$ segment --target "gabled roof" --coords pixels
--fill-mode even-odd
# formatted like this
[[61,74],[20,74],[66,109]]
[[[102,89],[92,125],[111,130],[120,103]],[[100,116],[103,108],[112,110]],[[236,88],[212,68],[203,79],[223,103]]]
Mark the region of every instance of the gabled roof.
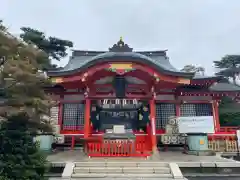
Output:
[[206,80],[213,79],[214,81],[218,81],[223,78],[220,76],[202,76],[197,74],[186,72],[181,71],[177,69],[170,63],[169,59],[166,54],[167,50],[151,51],[135,51],[126,44],[120,39],[120,40],[110,48],[109,47],[109,51],[94,51],[74,50],[67,65],[65,67],[56,69],[51,71],[50,69],[47,74],[52,77],[70,75],[79,72],[83,71],[97,64],[97,63],[118,61],[120,60],[124,62],[133,62],[145,64],[162,73],[173,76],[184,77],[195,80]]
[[181,72],[171,65],[169,59],[166,55],[166,51],[132,51],[132,48],[131,48],[121,40],[116,44],[112,46],[114,47],[109,48],[109,51],[73,51],[72,57],[70,59],[67,65],[63,68],[52,71],[48,71],[48,76],[61,76],[73,74],[77,72],[82,71],[93,66],[98,63],[107,62],[111,61],[112,62],[116,61],[116,62],[120,60],[124,62],[133,62],[140,63],[148,65],[153,68],[160,72],[164,73],[168,75],[183,77],[192,78],[194,75],[194,73]]
[[235,85],[230,83],[224,82],[218,82],[220,83],[216,83],[209,87],[210,92],[211,91],[220,92],[232,92],[232,91],[236,92],[240,92],[240,86]]
[[111,61],[112,62],[116,61],[116,62],[120,60],[126,62],[139,62],[150,66],[158,70],[159,71],[169,75],[177,76],[186,77],[192,78],[194,75],[194,73],[190,73],[182,72],[173,67],[170,63],[167,57],[163,56],[157,56],[153,57],[149,56],[146,56],[138,52],[108,52],[93,56],[82,56],[72,57],[68,63],[65,67],[56,71],[49,71],[48,74],[50,76],[61,76],[73,74],[75,73],[93,66],[98,63],[107,62]]
[[199,85],[197,86],[190,85],[186,85],[179,87],[179,91],[180,90],[187,93],[198,93],[202,92],[217,93],[229,93],[227,92],[236,93],[240,93],[240,86],[230,83],[225,79],[224,79],[220,81],[212,84],[212,85],[208,87]]
[[200,73],[195,73],[194,78],[193,76],[193,80],[209,80],[213,79],[217,81],[219,81],[223,79],[223,76],[217,75],[219,76],[213,76],[215,75],[211,76],[209,76],[198,74]]

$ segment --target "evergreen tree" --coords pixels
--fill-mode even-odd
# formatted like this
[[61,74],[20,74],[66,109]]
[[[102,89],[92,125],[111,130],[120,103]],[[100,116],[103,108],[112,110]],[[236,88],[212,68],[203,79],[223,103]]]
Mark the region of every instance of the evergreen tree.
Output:
[[35,132],[30,130],[28,124],[29,118],[27,114],[22,113],[20,114],[11,116],[7,120],[1,123],[0,132],[0,180],[45,180],[44,175],[47,171],[46,162],[44,155],[40,152],[37,143],[33,139],[33,135]]
[[7,117],[23,112],[27,113],[29,117],[29,124],[33,124],[32,128],[38,128],[50,131],[49,121],[45,118],[41,118],[49,115],[49,110],[52,105],[52,100],[50,96],[44,91],[44,86],[52,85],[43,72],[41,71],[45,63],[43,61],[49,61],[45,52],[37,48],[33,45],[25,42],[7,32],[0,31],[0,57],[4,57],[4,63],[1,69],[0,78],[1,101],[0,102],[0,116],[7,118]]
[[44,90],[44,86],[51,85],[50,82],[42,71],[45,63],[49,61],[47,54],[43,51],[38,49],[33,44],[29,44],[18,38],[10,34],[1,22],[0,37],[0,63],[1,67],[0,72],[0,118],[1,122],[0,131],[0,180],[43,180],[43,175],[46,171],[45,165],[46,161],[44,156],[39,151],[36,143],[33,142],[33,137],[39,129],[45,131],[51,131],[50,123],[48,118],[42,118],[49,115],[49,110],[52,105],[52,99]]
[[215,67],[219,69],[220,71],[215,74],[220,75],[221,75],[229,79],[230,78],[232,79],[234,84],[236,85],[237,84],[236,80],[239,75],[240,71],[240,55],[226,55],[219,61],[214,61]]
[[62,58],[66,57],[68,48],[74,47],[72,42],[68,40],[64,40],[59,38],[53,37],[48,37],[42,32],[38,30],[28,27],[22,27],[21,30],[22,30],[22,34],[20,34],[20,36],[25,42],[32,43],[42,50],[47,54],[48,59],[49,60],[44,62],[44,68],[47,69],[52,69],[56,68],[56,65],[51,64],[51,60],[55,59],[55,60],[59,61]]
[[205,68],[201,67],[202,66],[189,65],[185,65],[181,70],[181,71],[186,72],[199,73],[204,76],[205,72]]

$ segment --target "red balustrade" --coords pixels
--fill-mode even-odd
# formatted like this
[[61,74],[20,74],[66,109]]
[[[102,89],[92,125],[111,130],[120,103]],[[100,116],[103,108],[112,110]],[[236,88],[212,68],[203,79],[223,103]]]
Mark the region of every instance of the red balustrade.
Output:
[[87,140],[86,141],[86,153],[91,157],[145,157],[150,156],[150,152],[148,150],[149,148],[146,141],[146,136],[137,136],[135,141],[127,140],[103,140],[103,138],[99,136],[100,137],[92,137]]
[[228,126],[226,127],[220,127],[220,129],[217,133],[216,131],[216,134],[235,134],[238,129],[239,131],[240,127],[238,126]]
[[213,135],[208,135],[208,141],[223,140],[236,140],[237,137],[236,134],[211,134]]

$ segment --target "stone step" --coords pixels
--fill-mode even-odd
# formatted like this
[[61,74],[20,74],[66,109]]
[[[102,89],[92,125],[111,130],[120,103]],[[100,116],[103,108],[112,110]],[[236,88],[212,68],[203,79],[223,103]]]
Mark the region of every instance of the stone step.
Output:
[[130,178],[170,178],[174,177],[170,174],[123,174],[113,173],[109,174],[111,173],[106,174],[102,173],[79,173],[75,174],[72,174],[72,178],[107,178],[105,177],[110,178],[127,178],[125,177]]
[[109,173],[123,173],[123,169],[119,167],[75,167],[73,173],[77,174],[78,173],[106,173],[104,174]]
[[104,162],[75,162],[75,166],[78,167],[169,167],[168,163],[156,162],[106,162],[102,161]]
[[115,173],[122,174],[120,173],[133,174],[146,174],[148,173],[153,174],[151,173],[160,174],[170,174],[171,172],[169,167],[153,167],[122,167],[124,168],[118,167],[75,167],[74,169],[74,173],[106,173],[104,174],[111,173]]
[[152,173],[159,174],[169,174],[171,173],[170,168],[164,167],[153,167],[155,168],[149,167],[134,167],[136,168],[128,167],[126,168],[125,166],[123,169],[123,173],[128,174],[154,174]]

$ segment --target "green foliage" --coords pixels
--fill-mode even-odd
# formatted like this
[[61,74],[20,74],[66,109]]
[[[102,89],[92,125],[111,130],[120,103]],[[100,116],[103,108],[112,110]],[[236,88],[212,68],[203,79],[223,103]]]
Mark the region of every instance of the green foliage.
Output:
[[237,113],[224,113],[219,115],[220,121],[221,126],[240,126],[240,112],[235,112]]
[[215,67],[221,70],[217,73],[215,74],[220,75],[221,75],[229,79],[230,78],[234,79],[233,80],[233,82],[236,86],[236,77],[239,75],[240,71],[240,55],[226,55],[219,61],[214,61]]
[[221,126],[240,126],[240,104],[236,103],[236,101],[231,98],[227,97],[223,97],[220,104],[219,105],[219,114],[220,122]]
[[3,99],[0,104],[0,116],[6,117],[23,112],[27,113],[30,118],[28,123],[33,125],[33,128],[39,128],[46,131],[51,131],[51,128],[48,121],[41,117],[45,115],[48,116],[50,107],[53,105],[51,98],[48,94],[46,94],[43,87],[50,85],[51,82],[41,73],[38,71],[42,69],[42,64],[37,60],[47,56],[45,53],[32,45],[27,44],[17,38],[13,36],[9,33],[0,32],[0,57],[5,57],[6,61],[1,69],[0,78],[0,90],[1,98],[4,98],[4,102]]
[[[60,60],[62,58],[67,56],[67,49],[73,47],[73,43],[70,41],[61,39],[54,37],[46,37],[45,33],[42,32],[28,27],[22,27],[21,29],[23,32],[20,36],[24,41],[35,44],[38,48],[42,50],[47,54],[50,59]],[[55,68],[55,66],[51,65],[51,64],[50,60],[48,64],[46,62],[45,67],[46,68]]]
[[28,122],[29,120],[26,114],[23,113],[9,117],[7,121],[3,121],[0,128],[0,171],[0,180],[45,180],[44,175],[48,171],[48,167],[46,167],[46,162],[47,164],[46,158],[39,150],[37,143],[33,139],[33,135],[34,131],[29,130]]
[[3,25],[3,21],[1,19],[0,22],[0,30],[2,31],[6,31],[7,30],[6,26]]
[[181,70],[181,71],[186,72],[192,73],[190,72],[195,73],[201,73],[203,76],[205,72],[205,69],[204,68],[200,66],[198,67],[194,65],[185,65]]

